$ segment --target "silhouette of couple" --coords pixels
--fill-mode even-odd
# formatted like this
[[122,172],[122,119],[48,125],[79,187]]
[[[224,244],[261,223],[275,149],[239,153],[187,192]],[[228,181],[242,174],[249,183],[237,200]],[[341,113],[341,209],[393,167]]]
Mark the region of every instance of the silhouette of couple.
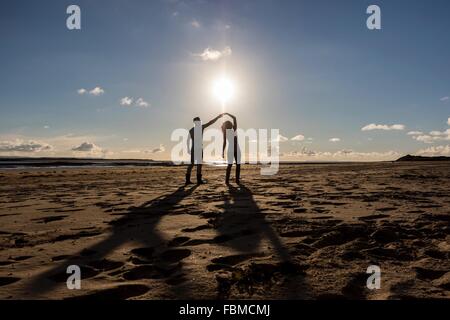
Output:
[[220,118],[226,115],[232,118],[233,122],[228,120],[223,122],[221,127],[223,135],[222,157],[225,158],[225,148],[228,143],[227,159],[227,163],[225,183],[229,184],[231,170],[233,163],[233,159],[236,163],[236,183],[240,184],[240,174],[241,154],[237,139],[237,121],[235,116],[228,113],[222,113],[205,124],[202,124],[201,120],[198,116],[193,119],[194,125],[189,132],[189,138],[187,142],[191,157],[190,163],[187,169],[186,178],[186,184],[191,184],[191,175],[194,164],[197,168],[197,184],[202,184],[206,182],[202,179],[203,137],[203,133],[204,129],[212,125]]

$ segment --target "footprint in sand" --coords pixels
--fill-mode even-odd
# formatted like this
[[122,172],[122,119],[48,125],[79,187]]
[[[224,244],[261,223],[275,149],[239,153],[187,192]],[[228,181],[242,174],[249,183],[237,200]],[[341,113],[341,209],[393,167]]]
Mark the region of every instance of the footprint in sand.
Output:
[[154,259],[153,253],[154,255],[155,249],[152,247],[143,247],[141,248],[136,248],[131,250],[131,252],[132,254],[150,261]]
[[50,223],[48,222],[58,221],[62,220],[68,216],[66,215],[60,215],[58,216],[52,216],[40,218],[32,219],[32,221],[34,221],[38,223]]
[[173,250],[168,250],[164,252],[160,255],[160,258],[165,261],[171,263],[180,261],[186,258],[191,255],[191,250],[187,249],[171,249]]
[[89,262],[88,265],[89,266],[101,271],[108,271],[116,269],[121,267],[125,264],[122,262],[106,259],[101,259],[103,260],[98,260]]
[[172,239],[168,244],[168,246],[173,247],[180,246],[190,240],[190,238],[186,236],[182,236]]
[[20,278],[14,277],[0,277],[0,286],[5,286],[16,282],[20,280]]
[[418,278],[425,281],[428,280],[433,280],[437,279],[441,277],[449,271],[447,270],[439,270],[416,267],[415,270]]
[[386,214],[373,214],[371,215],[370,215],[358,217],[358,220],[367,221],[375,220],[380,219],[386,218],[390,216]]
[[264,253],[250,253],[248,254],[241,254],[215,258],[211,260],[212,264],[208,265],[207,268],[208,271],[214,271],[224,269],[229,269],[229,268],[247,260],[258,257],[262,257],[265,256]]
[[156,267],[152,265],[141,265],[143,266],[138,266],[124,273],[122,276],[125,280],[129,280],[131,281],[135,280],[148,279],[160,279],[165,277],[166,275],[163,271]]
[[[80,266],[82,278],[86,279],[94,277],[100,273],[101,272],[97,270],[92,267],[86,266]],[[51,280],[55,282],[66,282],[69,275],[69,274],[66,273],[66,270],[63,270],[58,273],[52,275],[48,277]]]
[[342,288],[342,293],[345,298],[350,299],[354,299],[361,300],[366,299],[367,291],[368,290],[366,284],[367,278],[367,274],[363,273],[354,273],[356,274],[352,274],[346,285]]
[[212,226],[208,224],[204,224],[206,225],[201,225],[196,227],[190,228],[185,228],[181,230],[184,232],[192,232],[208,229],[212,228]]

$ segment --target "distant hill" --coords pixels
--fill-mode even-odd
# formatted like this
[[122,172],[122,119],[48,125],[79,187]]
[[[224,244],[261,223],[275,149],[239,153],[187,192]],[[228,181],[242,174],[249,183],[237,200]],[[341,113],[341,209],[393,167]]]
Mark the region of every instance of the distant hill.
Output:
[[429,156],[431,157],[423,156],[419,156],[409,155],[410,154],[407,155],[402,157],[396,160],[397,161],[450,161],[450,157],[444,156]]
[[172,165],[172,163],[168,161],[157,161],[149,159],[112,159],[90,158],[53,158],[45,157],[41,158],[23,157],[0,157],[0,168],[41,167],[69,167],[92,166],[161,166]]

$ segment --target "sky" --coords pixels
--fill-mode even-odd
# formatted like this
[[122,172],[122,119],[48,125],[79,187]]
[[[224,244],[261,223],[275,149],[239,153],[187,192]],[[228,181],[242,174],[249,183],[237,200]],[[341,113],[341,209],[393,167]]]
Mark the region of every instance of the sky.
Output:
[[[279,141],[282,160],[354,160],[361,161],[392,160],[406,154],[450,155],[450,43],[448,39],[450,28],[450,2],[446,0],[370,0],[325,1],[313,0],[191,0],[95,0],[44,0],[38,1],[2,0],[0,7],[0,156],[49,156],[170,159],[171,150],[176,143],[170,140],[173,130],[192,127],[192,118],[199,115],[204,123],[223,111],[223,106],[212,93],[213,83],[225,74],[233,84],[235,93],[224,109],[237,116],[239,128],[280,129]],[[81,30],[68,30],[66,8],[74,3],[81,8]],[[368,5],[377,4],[381,10],[381,30],[369,30],[366,25]],[[214,126],[221,127],[221,119]]]

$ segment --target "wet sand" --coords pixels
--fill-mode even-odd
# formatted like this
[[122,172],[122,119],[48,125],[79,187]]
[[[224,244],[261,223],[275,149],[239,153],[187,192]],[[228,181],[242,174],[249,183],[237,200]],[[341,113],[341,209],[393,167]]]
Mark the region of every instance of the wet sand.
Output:
[[[224,168],[204,167],[205,185],[183,187],[185,167],[56,168],[0,170],[0,299],[63,299],[67,298],[146,299],[365,299],[450,298],[450,163],[407,163],[282,165],[276,176],[261,176],[257,166],[244,166],[242,170],[242,185],[224,185]],[[70,265],[81,266],[82,280],[80,290],[68,290],[66,268]],[[369,290],[366,286],[368,265],[378,265],[381,269],[381,289]]]

